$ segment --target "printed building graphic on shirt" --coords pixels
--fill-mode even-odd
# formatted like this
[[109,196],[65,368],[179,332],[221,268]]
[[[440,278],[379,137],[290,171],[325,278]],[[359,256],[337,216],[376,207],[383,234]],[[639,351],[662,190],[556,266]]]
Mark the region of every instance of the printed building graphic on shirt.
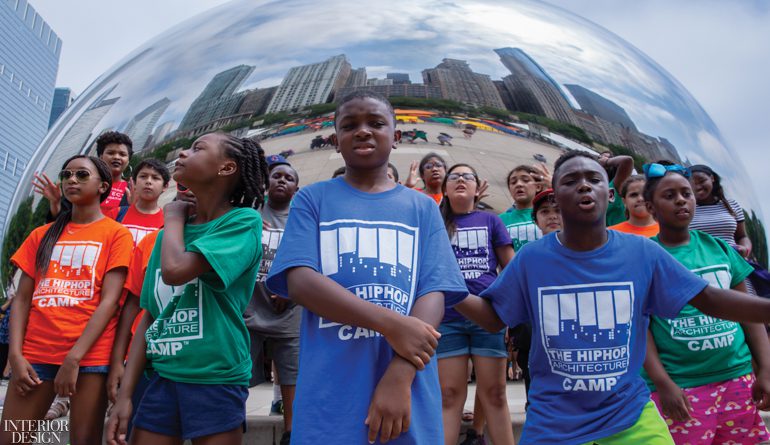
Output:
[[265,228],[262,232],[262,252],[263,252],[258,271],[257,280],[259,282],[264,282],[271,267],[284,232],[284,229],[269,229]]
[[95,277],[95,268],[102,249],[102,243],[89,241],[59,241],[54,247],[49,265],[47,276],[40,281],[33,295],[33,299],[40,307],[63,306],[75,306],[81,301],[92,299],[94,295]]
[[134,242],[134,246],[138,245],[145,236],[155,231],[160,230],[156,227],[146,227],[137,225],[129,224],[123,224],[130,232],[132,236]]
[[542,238],[542,233],[541,231],[534,222],[520,222],[505,226],[512,240],[514,251],[518,251],[522,246],[529,242]]
[[489,232],[487,227],[469,227],[465,228],[458,228],[451,240],[452,246],[464,279],[469,280],[476,279],[484,273],[489,272],[489,254],[488,249],[489,241]]
[[[199,281],[197,278],[181,286],[171,286],[164,283],[161,276],[161,269],[156,269],[155,274],[155,287],[153,295],[160,311],[160,315],[146,331],[147,348],[150,353],[161,355],[176,355],[189,341],[203,338],[202,311],[202,294]],[[165,310],[170,304],[174,306],[174,310],[169,314]],[[184,294],[188,298],[181,298]]]
[[633,282],[616,282],[539,288],[538,293],[541,329],[541,338],[552,372],[563,377],[563,389],[570,391],[610,391],[627,371],[630,359],[630,343],[634,303]]
[[[414,299],[416,276],[416,262],[419,237],[417,228],[387,221],[379,222],[352,220],[338,220],[320,223],[320,244],[321,270],[323,274],[332,278],[360,298],[404,315],[409,313]],[[375,332],[343,325],[339,332],[339,339],[346,340],[380,335]],[[341,325],[320,319],[318,328],[328,328]]]
[[[670,326],[672,339],[686,343],[688,348],[693,351],[698,351],[730,347],[735,339],[740,327],[738,323],[709,316],[702,313],[688,304],[675,319],[665,320]],[[724,289],[731,287],[732,277],[729,266],[726,263],[690,270],[705,280],[712,286]]]

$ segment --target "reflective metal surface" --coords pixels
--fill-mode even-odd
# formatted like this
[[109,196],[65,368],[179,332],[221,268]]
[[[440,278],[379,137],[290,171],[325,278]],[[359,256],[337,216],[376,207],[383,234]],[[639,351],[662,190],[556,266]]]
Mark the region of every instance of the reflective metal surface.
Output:
[[[309,150],[316,136],[327,137],[334,131],[322,114],[329,110],[318,106],[357,88],[369,87],[393,96],[413,96],[411,101],[393,99],[401,110],[399,129],[426,131],[428,142],[402,143],[391,157],[404,179],[411,161],[436,150],[450,162],[471,162],[491,184],[489,204],[501,212],[512,203],[505,185],[505,173],[517,164],[535,162],[534,155],[543,155],[550,165],[566,147],[588,149],[589,143],[573,140],[584,135],[598,143],[621,145],[648,159],[675,158],[683,162],[709,164],[724,176],[728,194],[748,209],[758,208],[747,175],[707,114],[681,85],[652,60],[610,32],[558,8],[526,0],[457,2],[393,0],[382,6],[354,6],[348,1],[268,1],[237,0],[198,16],[149,41],[95,81],[50,131],[27,169],[22,184],[28,184],[34,171],[56,172],[65,158],[91,149],[95,137],[109,129],[130,133],[138,150],[175,147],[198,134],[219,128],[245,135],[271,135],[262,142],[268,154],[292,150],[291,162],[299,169],[302,185],[329,177],[343,161],[330,149]],[[535,119],[519,112],[541,115],[578,127],[583,131],[526,126]],[[453,146],[439,146],[438,133],[449,133]],[[462,133],[468,122],[478,129],[470,139]],[[438,111],[435,105],[439,98],[455,101]],[[27,187],[16,192],[15,203],[28,194]],[[284,114],[295,111],[305,114],[286,118]],[[519,121],[505,115],[519,113]],[[301,118],[321,116],[310,122]]]

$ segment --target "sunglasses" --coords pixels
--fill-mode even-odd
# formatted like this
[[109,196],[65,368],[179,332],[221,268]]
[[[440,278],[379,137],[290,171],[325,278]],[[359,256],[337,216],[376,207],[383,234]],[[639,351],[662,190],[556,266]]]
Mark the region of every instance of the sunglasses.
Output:
[[643,164],[643,170],[644,174],[647,179],[653,178],[657,178],[665,176],[667,172],[673,172],[678,173],[687,178],[691,177],[691,172],[689,168],[677,164],[671,165],[664,165],[656,163],[651,163],[649,164]]
[[190,189],[187,188],[187,187],[178,183],[177,182],[176,187],[177,191],[180,192],[185,192]]
[[449,181],[456,181],[462,178],[467,181],[474,181],[477,179],[475,174],[471,173],[450,173],[447,177],[448,182]]
[[74,175],[77,181],[81,183],[85,183],[89,180],[91,176],[91,172],[88,170],[82,169],[80,170],[63,170],[59,173],[59,177],[61,181],[65,181],[70,179]]
[[423,170],[429,170],[435,168],[445,168],[445,164],[444,164],[440,162],[429,162],[423,165]]

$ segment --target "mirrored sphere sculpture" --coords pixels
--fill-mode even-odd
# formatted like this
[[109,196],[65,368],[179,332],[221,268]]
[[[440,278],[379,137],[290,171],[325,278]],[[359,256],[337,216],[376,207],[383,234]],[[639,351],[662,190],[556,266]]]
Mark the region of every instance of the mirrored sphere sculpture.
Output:
[[[456,2],[395,0],[367,7],[340,0],[314,1],[304,0],[270,1],[236,0],[190,19],[141,46],[92,83],[46,136],[20,183],[28,184],[35,170],[55,175],[64,160],[74,154],[94,151],[94,139],[108,129],[130,134],[136,152],[173,162],[178,149],[205,132],[221,130],[259,138],[268,155],[284,152],[299,172],[302,185],[329,178],[343,160],[327,142],[334,130],[331,115],[335,101],[353,90],[372,89],[390,97],[398,113],[398,129],[405,133],[417,129],[427,140],[402,141],[391,157],[404,181],[412,161],[434,151],[450,163],[468,162],[491,184],[486,203],[501,213],[513,203],[506,186],[506,173],[515,166],[545,160],[549,166],[566,149],[635,153],[639,160],[669,159],[689,164],[706,163],[724,176],[728,194],[749,210],[759,208],[747,175],[707,114],[682,85],[637,49],[606,30],[554,6],[527,0]],[[15,193],[14,206],[31,192],[26,184]]]

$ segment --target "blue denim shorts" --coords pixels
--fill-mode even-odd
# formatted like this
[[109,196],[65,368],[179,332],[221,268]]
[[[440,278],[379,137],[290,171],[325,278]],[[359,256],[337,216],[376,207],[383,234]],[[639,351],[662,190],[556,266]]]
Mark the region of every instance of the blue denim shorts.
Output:
[[435,356],[439,359],[465,355],[470,355],[483,357],[504,358],[508,356],[504,340],[504,329],[496,333],[490,333],[469,320],[459,320],[455,321],[440,323],[438,330],[441,334]]
[[133,422],[134,429],[139,428],[147,431],[174,437],[180,437],[184,440],[197,438],[229,431],[241,426],[245,426],[245,403],[249,394],[247,386],[237,385],[180,383],[162,377],[156,372],[152,377],[137,409]]
[[[53,381],[59,371],[60,365],[46,364],[31,364],[31,366],[37,374],[40,379],[44,381]],[[80,374],[108,374],[110,366],[104,365],[102,366],[82,366],[78,369]]]

